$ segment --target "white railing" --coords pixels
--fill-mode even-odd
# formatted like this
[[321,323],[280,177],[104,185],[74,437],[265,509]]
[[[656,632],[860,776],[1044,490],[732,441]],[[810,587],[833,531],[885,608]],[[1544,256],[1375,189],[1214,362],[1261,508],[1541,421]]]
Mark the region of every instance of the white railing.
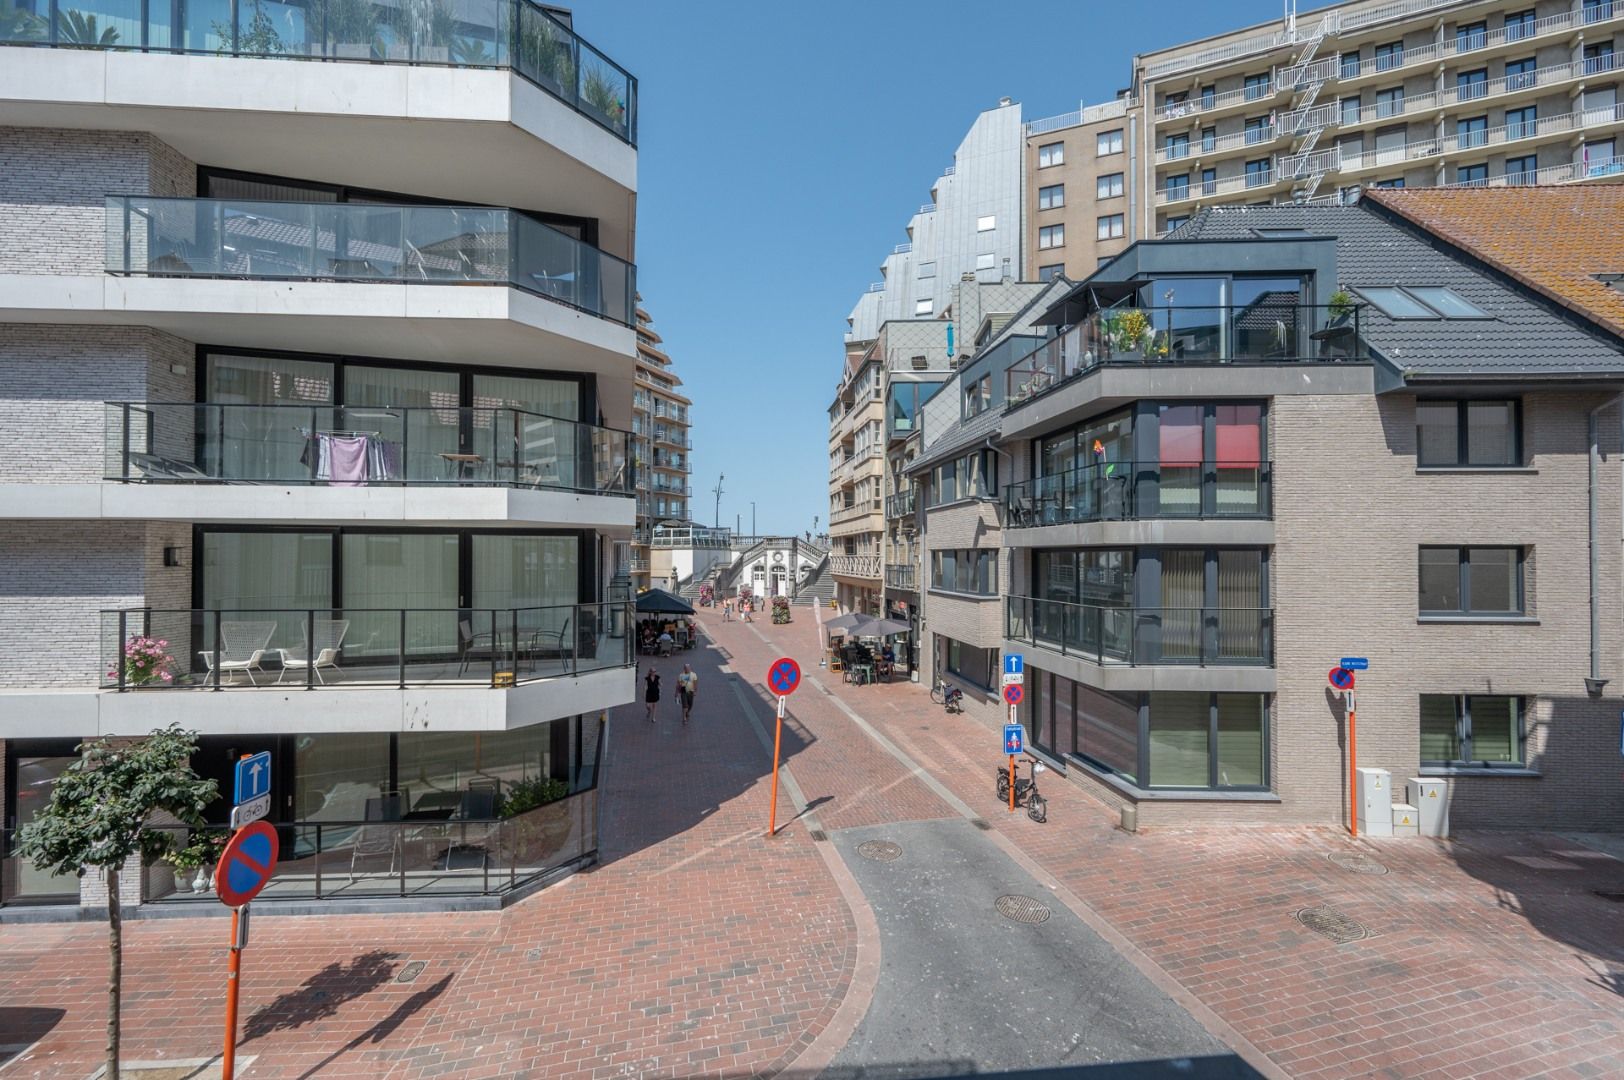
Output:
[[1170,74],[1203,67],[1274,49],[1293,42],[1296,36],[1285,31],[1278,31],[1271,34],[1257,36],[1185,56],[1175,57],[1145,65],[1142,78],[1149,80],[1160,78]]
[[943,176],[951,176],[955,175],[956,169],[956,165],[950,165],[945,167],[942,173]]
[[1565,33],[1573,28],[1607,21],[1624,16],[1624,1],[1601,6],[1602,17],[1588,17],[1584,10],[1572,10],[1540,18],[1529,24],[1513,24],[1474,34],[1450,36],[1442,40],[1406,49],[1401,54],[1368,58],[1357,64],[1342,65],[1340,58],[1326,58],[1337,62],[1336,79],[1348,80],[1430,64],[1499,47],[1508,43],[1530,42],[1544,37]]
[[1624,178],[1624,156],[1611,156],[1545,167],[1536,170],[1501,175],[1481,180],[1456,182],[1437,185],[1446,188],[1468,188],[1525,186],[1565,184],[1606,177]]
[[899,254],[910,253],[913,247],[912,243],[903,243],[896,245],[893,249],[893,254]]
[[1220,153],[1235,149],[1257,146],[1264,146],[1276,140],[1279,130],[1275,125],[1270,125],[1217,137],[1211,140],[1200,140],[1176,146],[1164,146],[1157,151],[1156,162],[1161,165],[1211,153]]
[[882,562],[878,555],[830,555],[830,568],[833,575],[869,579],[880,579]]
[[[1624,122],[1624,102],[1468,132],[1458,132],[1410,143],[1401,148],[1380,149],[1342,156],[1335,167],[1343,171],[1371,168],[1463,152],[1473,151]],[[1288,168],[1288,159],[1281,159],[1282,170]]]
[[885,282],[873,282],[868,287],[867,292],[874,293],[883,292],[885,289]]
[[1025,125],[1027,135],[1034,135],[1069,127],[1079,126],[1082,122],[1082,114],[1080,110],[1030,122]]
[[1209,96],[1199,96],[1177,102],[1165,103],[1157,112],[1158,122],[1222,109],[1237,104],[1265,101],[1275,96],[1278,82],[1272,80],[1268,83],[1252,86],[1245,86]]
[[1587,59],[1583,59],[1498,78],[1481,83],[1448,87],[1438,96],[1441,105],[1451,105],[1466,102],[1476,102],[1508,93],[1543,87],[1596,74],[1603,74],[1624,68],[1624,56],[1612,55]]
[[1281,170],[1272,169],[1259,173],[1251,173],[1207,181],[1199,181],[1183,187],[1162,190],[1157,193],[1157,205],[1173,205],[1183,202],[1269,187],[1284,175]]
[[929,203],[921,205],[918,211],[919,214],[924,214],[936,212],[937,207],[935,203]]
[[1308,153],[1282,156],[1277,164],[1281,178],[1300,179],[1337,168],[1341,160],[1341,151],[1335,148]]

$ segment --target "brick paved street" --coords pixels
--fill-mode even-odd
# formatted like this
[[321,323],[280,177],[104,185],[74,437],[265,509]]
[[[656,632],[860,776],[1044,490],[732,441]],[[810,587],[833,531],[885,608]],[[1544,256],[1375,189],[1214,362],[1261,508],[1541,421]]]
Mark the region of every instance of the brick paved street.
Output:
[[[799,607],[790,626],[703,621],[718,643],[689,654],[702,680],[693,724],[683,728],[670,701],[654,726],[636,705],[615,714],[607,758],[602,865],[501,913],[259,919],[243,992],[245,1077],[522,1076],[546,1077],[812,1075],[850,1044],[873,1044],[862,1018],[889,1006],[881,975],[892,928],[886,895],[864,899],[840,855],[841,835],[934,837],[978,814],[993,826],[988,837],[1049,900],[1072,908],[1071,926],[1115,947],[1123,977],[1139,978],[1265,1072],[1300,1077],[1571,1077],[1624,1075],[1624,906],[1595,894],[1624,892],[1624,864],[1578,841],[1550,835],[1469,835],[1452,842],[1354,843],[1335,830],[1173,830],[1123,834],[1106,808],[1063,780],[1045,775],[1049,824],[999,812],[990,785],[997,743],[985,717],[945,715],[913,684],[853,688],[819,667],[816,615]],[[41,1040],[0,1077],[88,1077],[99,1061],[104,999],[104,928],[92,924],[0,925],[0,1045]],[[132,922],[126,931],[126,1058],[204,1058],[217,1050],[225,922],[193,918]],[[768,764],[761,737],[773,710],[760,685],[770,658],[793,654],[807,673],[785,726],[786,782],[780,791],[781,838],[764,841]],[[1303,929],[1293,913],[1323,904],[1360,921],[1375,936],[1338,946]],[[1325,858],[1338,851],[1373,855],[1389,872],[1356,875]],[[392,981],[409,960],[427,964],[411,983]],[[680,660],[660,661],[669,686]]]

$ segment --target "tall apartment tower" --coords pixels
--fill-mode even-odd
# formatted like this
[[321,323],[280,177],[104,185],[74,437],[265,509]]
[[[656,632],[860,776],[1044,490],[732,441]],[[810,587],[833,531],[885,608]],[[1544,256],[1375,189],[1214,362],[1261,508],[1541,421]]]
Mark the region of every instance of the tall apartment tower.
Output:
[[[269,819],[282,830],[283,861],[266,899],[389,898],[421,892],[478,897],[533,885],[595,852],[595,766],[606,710],[634,697],[625,603],[608,588],[635,517],[630,431],[639,354],[635,294],[636,80],[577,34],[566,11],[518,0],[471,8],[359,2],[343,26],[295,6],[267,24],[255,3],[222,20],[174,20],[169,5],[10,0],[0,55],[0,566],[0,751],[4,753],[0,901],[96,902],[94,889],[7,858],[12,829],[37,815],[82,738],[139,736],[170,722],[201,735],[194,767],[230,792],[235,761],[264,750],[274,759]],[[128,902],[179,903],[189,896],[154,867],[123,876]],[[547,820],[519,829],[510,813],[551,799]],[[231,806],[222,798],[208,816],[223,824]]]
[[671,369],[672,361],[660,346],[662,341],[646,311],[637,309],[637,385],[634,392],[632,429],[636,463],[637,517],[629,567],[632,586],[636,590],[669,585],[669,580],[652,581],[651,546],[656,525],[667,523],[688,524],[691,495],[690,399],[676,389],[682,381]]
[[907,223],[907,241],[896,245],[881,263],[882,281],[872,283],[848,316],[847,342],[872,341],[885,321],[935,317],[947,306],[963,274],[972,272],[978,280],[995,281],[1020,276],[1023,235],[1021,200],[1022,164],[1021,107],[1006,97],[997,106],[979,115],[956,150],[952,161],[930,187],[930,202],[922,205]]
[[1059,274],[1078,282],[1126,248],[1138,194],[1134,162],[1138,161],[1138,131],[1126,97],[1099,105],[1083,107],[1075,112],[1032,122],[1025,126],[1025,195],[1027,211],[1025,281],[1047,281]]
[[1146,197],[1140,207],[1138,236],[1161,235],[1188,219],[1194,209],[1206,204],[1338,201],[1352,186],[1383,187],[1560,183],[1624,174],[1618,143],[1624,132],[1620,90],[1624,83],[1624,4],[1614,0],[1364,0],[1337,5],[1135,57],[1132,86],[1146,136],[1139,166]]

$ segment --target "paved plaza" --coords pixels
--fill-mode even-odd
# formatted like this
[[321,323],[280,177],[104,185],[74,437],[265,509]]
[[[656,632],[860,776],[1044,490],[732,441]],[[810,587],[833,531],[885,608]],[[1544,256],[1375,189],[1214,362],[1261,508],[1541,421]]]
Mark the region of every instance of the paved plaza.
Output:
[[[1624,1075],[1624,867],[1602,840],[1541,834],[1469,834],[1452,841],[1355,842],[1333,829],[1173,829],[1124,834],[1106,807],[1047,773],[1048,823],[1010,815],[993,798],[997,737],[986,718],[944,714],[918,685],[849,686],[820,666],[817,612],[796,607],[792,625],[727,623],[702,612],[711,641],[686,655],[702,679],[692,724],[681,725],[674,700],[649,725],[640,705],[616,711],[607,748],[602,863],[502,912],[257,918],[243,986],[243,1078],[348,1077],[910,1077],[1144,1062],[1139,1075],[1341,1077],[1604,1077]],[[105,928],[91,924],[0,924],[1,1077],[90,1077],[100,1062],[105,1006]],[[196,917],[126,924],[125,1056],[128,1061],[201,1060],[218,1051],[227,923]],[[785,724],[778,838],[764,838],[769,809],[772,704],[762,685],[770,659],[789,654],[806,670]],[[1319,908],[1357,936],[1339,944],[1304,927],[1297,914]],[[669,687],[682,660],[656,660]]]

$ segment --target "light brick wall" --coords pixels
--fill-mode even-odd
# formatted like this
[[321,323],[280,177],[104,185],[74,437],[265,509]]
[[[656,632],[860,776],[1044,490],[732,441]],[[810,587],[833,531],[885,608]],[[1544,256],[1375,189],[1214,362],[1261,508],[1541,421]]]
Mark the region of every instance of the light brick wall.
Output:
[[[194,398],[194,345],[170,335],[139,327],[91,327],[0,323],[0,448],[0,482],[89,482],[117,474],[122,419],[109,423],[106,401],[185,402]],[[167,456],[190,459],[193,421],[183,410],[159,410],[154,450]],[[132,422],[132,448],[143,446],[144,422],[138,414]]]
[[106,196],[144,194],[187,196],[195,195],[195,165],[166,144],[146,133],[88,131],[0,127],[0,273],[63,274],[100,274],[106,270]]
[[[923,605],[924,624],[921,648],[921,680],[930,687],[938,676],[954,680],[954,676],[938,670],[934,636],[939,635],[982,648],[999,650],[1002,642],[1002,594],[1009,592],[1009,552],[1004,550],[998,508],[987,502],[964,502],[925,512],[918,583]],[[998,595],[981,599],[935,591],[930,588],[932,550],[989,550],[996,553]],[[983,699],[995,713],[1001,708],[994,695],[984,695],[973,687],[965,686],[967,712],[972,699]]]
[[[1620,417],[1616,407],[1601,414],[1600,536],[1602,676],[1611,679],[1607,705],[1586,698],[1582,679],[1588,672],[1587,411],[1609,399],[1602,394],[1541,392],[1523,397],[1524,438],[1533,472],[1416,474],[1414,396],[1397,394],[1374,398],[1284,397],[1274,402],[1276,545],[1274,571],[1279,692],[1274,723],[1277,790],[1285,802],[1277,819],[1345,823],[1347,798],[1341,705],[1326,693],[1326,672],[1339,655],[1366,655],[1372,666],[1359,682],[1359,765],[1391,769],[1396,790],[1418,770],[1420,694],[1486,692],[1530,697],[1527,755],[1542,778],[1453,777],[1453,826],[1624,828],[1624,800],[1617,798],[1617,698],[1621,685]],[[1527,604],[1538,625],[1417,623],[1417,549],[1421,544],[1471,544],[1528,546]]]

